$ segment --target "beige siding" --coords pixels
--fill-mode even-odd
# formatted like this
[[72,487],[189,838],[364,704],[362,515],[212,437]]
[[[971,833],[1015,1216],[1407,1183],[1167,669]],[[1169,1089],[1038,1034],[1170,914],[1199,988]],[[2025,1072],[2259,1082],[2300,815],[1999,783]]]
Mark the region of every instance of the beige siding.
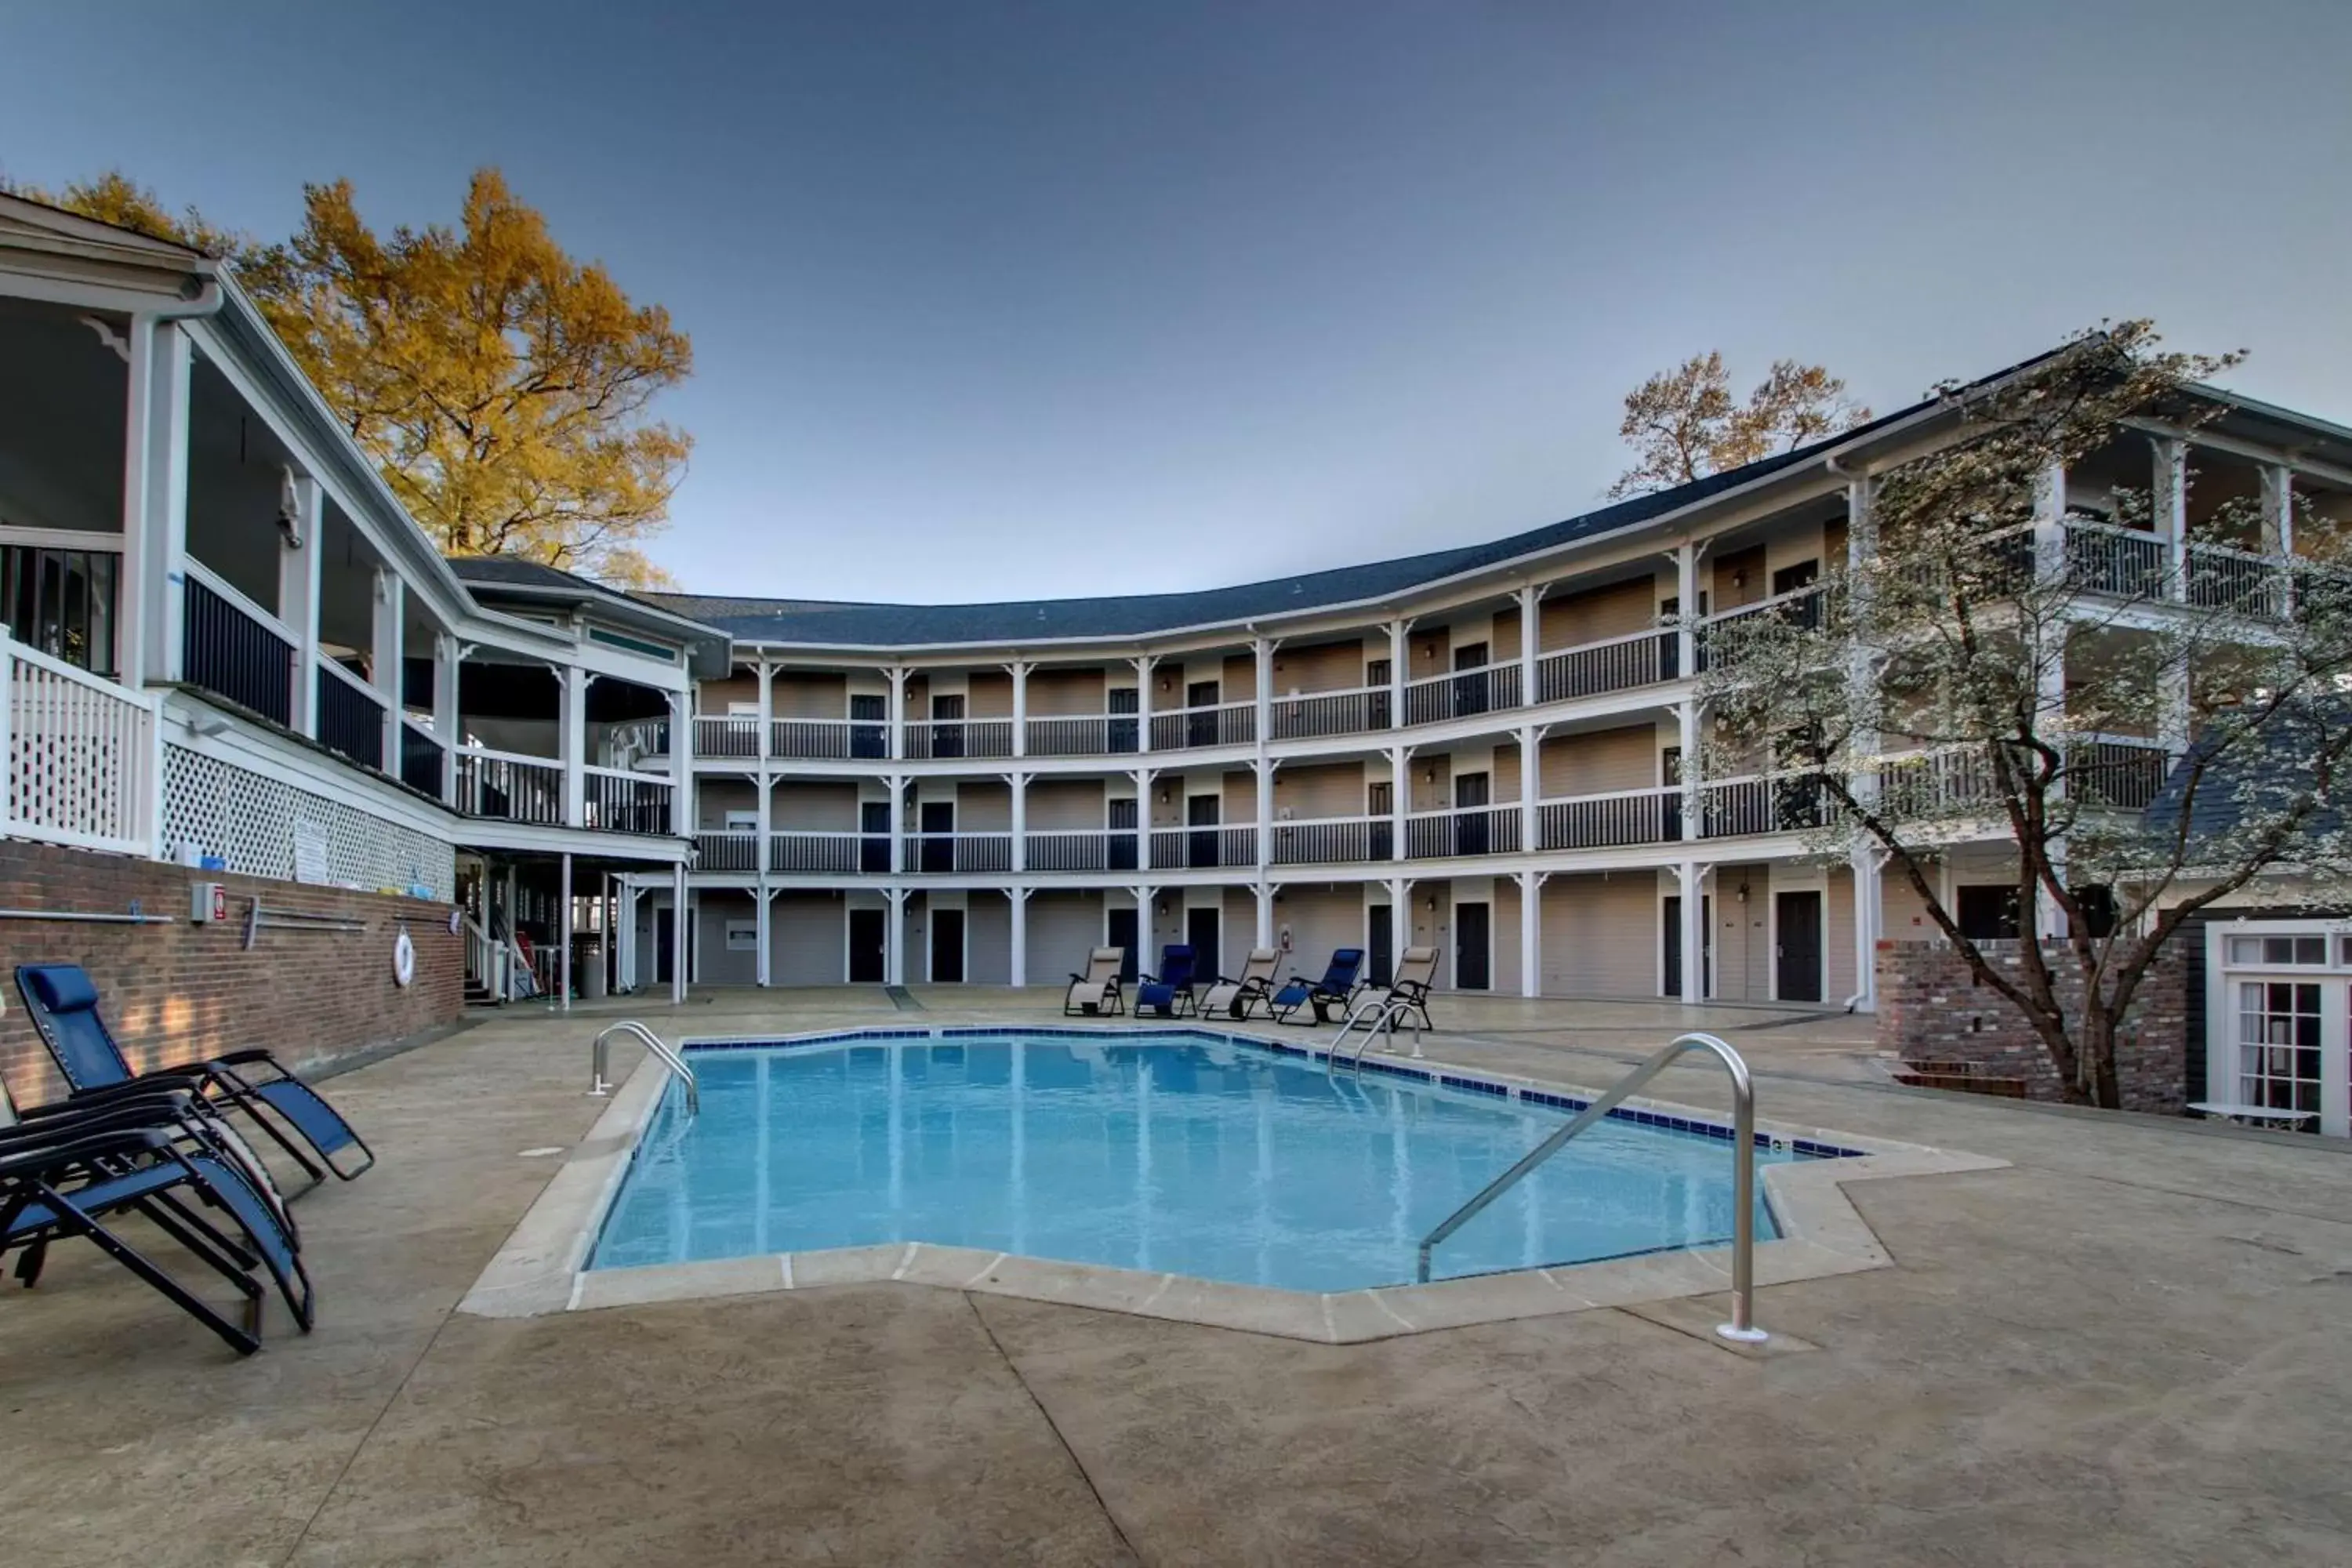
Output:
[[1106,679],[1103,670],[1055,668],[1033,671],[1028,680],[1027,712],[1032,717],[1097,715],[1105,710]]
[[771,913],[771,981],[775,985],[844,984],[846,973],[846,904],[839,894],[791,892],[775,896]]
[[700,958],[698,984],[706,985],[751,985],[757,982],[757,956],[756,950],[729,951],[725,938],[728,922],[755,921],[757,907],[750,895],[704,888],[694,894],[695,936]]
[[1643,578],[1579,593],[1553,594],[1543,602],[1540,617],[1540,647],[1546,650],[1565,648],[1640,631],[1651,626],[1655,618],[1658,589],[1654,578]]
[[782,672],[775,678],[772,694],[772,716],[781,719],[842,719],[848,715],[847,682],[845,677],[805,672]]
[[1364,768],[1360,762],[1327,764],[1289,763],[1281,768],[1275,776],[1275,804],[1278,818],[1286,808],[1293,818],[1308,819],[1361,815],[1365,807]]
[[1009,718],[1013,711],[1013,688],[1009,673],[974,671],[968,679],[967,714],[974,718]]
[[1826,973],[1825,1003],[1841,1003],[1856,990],[1854,956],[1855,920],[1853,875],[1849,868],[1839,867],[1829,869],[1824,901],[1824,941],[1826,948]]
[[1554,876],[1541,892],[1542,992],[1549,995],[1617,997],[1652,996],[1657,994],[1658,942],[1662,925],[1656,872],[1647,868],[1616,873]]
[[977,891],[969,896],[967,912],[967,983],[978,984],[1003,985],[1011,984],[1011,919],[1009,900],[1004,895]]
[[[1926,913],[1926,904],[1900,869],[1890,866],[1882,874],[1882,933],[1885,939],[1901,941],[1928,940],[1939,937],[1941,933]],[[1930,868],[1930,885],[1934,886],[1934,873]]]
[[1453,758],[1448,754],[1441,754],[1411,758],[1407,765],[1409,776],[1409,811],[1427,811],[1444,809],[1452,806]]
[[[1438,947],[1443,956],[1439,972],[1440,986],[1451,985],[1450,938],[1452,919],[1450,884],[1442,880],[1416,884],[1408,891],[1409,919],[1397,927],[1396,951],[1399,957],[1407,946],[1432,945]],[[1433,911],[1428,905],[1434,899],[1437,908]]]
[[1212,958],[1202,957],[1200,973],[1204,983],[1223,975],[1238,975],[1255,942],[1256,916],[1255,893],[1247,888],[1226,888],[1223,900],[1219,952]]
[[757,791],[750,782],[740,779],[710,777],[697,780],[696,805],[698,826],[706,831],[723,831],[726,827],[728,811],[755,811],[757,806]]
[[758,697],[758,683],[756,674],[739,672],[725,679],[704,681],[699,685],[696,710],[698,714],[709,716],[725,716],[733,703],[757,704]]
[[1104,789],[1101,781],[1087,779],[1041,779],[1029,785],[1025,808],[1026,825],[1032,831],[1089,829],[1100,829],[1105,824]]
[[1277,947],[1286,930],[1289,937],[1288,950],[1283,953],[1277,969],[1285,977],[1295,970],[1313,979],[1321,977],[1336,948],[1365,946],[1364,895],[1359,886],[1315,884],[1285,887],[1273,908]]
[[1011,828],[1011,790],[1003,784],[965,782],[957,786],[956,828],[961,832],[1005,832]]
[[1276,698],[1294,692],[1302,694],[1357,689],[1363,684],[1363,668],[1366,656],[1365,644],[1357,641],[1299,648],[1284,647],[1275,654],[1273,668],[1273,693]]
[[1255,821],[1256,814],[1255,778],[1254,773],[1235,771],[1223,773],[1222,783],[1222,821],[1226,824],[1248,824]]
[[1710,613],[1717,613],[1759,601],[1769,595],[1769,576],[1766,571],[1766,549],[1761,544],[1716,557],[1711,584]]
[[1659,783],[1660,738],[1654,723],[1551,738],[1540,745],[1543,797],[1557,798],[1652,787]]
[[1066,987],[1071,973],[1084,971],[1091,949],[1102,942],[1105,925],[1103,894],[1095,890],[1071,891],[1046,889],[1034,893],[1028,904],[1026,942],[1028,984],[1038,986]]
[[1412,631],[1408,634],[1408,679],[1417,679],[1444,672],[1451,668],[1452,634],[1447,628],[1437,627]]
[[771,826],[774,831],[833,832],[856,831],[859,826],[858,793],[856,784],[845,781],[841,783],[778,783],[771,800]]
[[1223,663],[1222,676],[1223,701],[1232,702],[1254,700],[1256,689],[1256,668],[1254,655],[1229,656]]
[[1517,607],[1496,612],[1493,621],[1489,657],[1491,663],[1504,663],[1517,659],[1520,650],[1520,615]]
[[1497,803],[1517,801],[1520,797],[1520,782],[1521,774],[1519,751],[1516,744],[1496,745],[1494,752],[1491,772],[1491,798]]

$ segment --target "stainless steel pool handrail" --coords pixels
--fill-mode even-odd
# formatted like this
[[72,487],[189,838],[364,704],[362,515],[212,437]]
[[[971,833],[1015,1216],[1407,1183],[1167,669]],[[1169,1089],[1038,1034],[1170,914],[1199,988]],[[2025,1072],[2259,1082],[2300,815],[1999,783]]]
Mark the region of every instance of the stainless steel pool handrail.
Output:
[[1696,1032],[1682,1035],[1643,1063],[1446,1218],[1420,1242],[1417,1277],[1423,1284],[1430,1280],[1432,1251],[1509,1188],[1610,1111],[1679,1057],[1691,1050],[1708,1050],[1724,1065],[1731,1080],[1734,1102],[1734,1223],[1731,1321],[1716,1328],[1719,1336],[1740,1342],[1762,1342],[1768,1335],[1752,1321],[1754,1220],[1754,1116],[1752,1079],[1745,1061],[1732,1047],[1713,1035]]
[[679,1051],[669,1046],[646,1026],[635,1020],[622,1020],[607,1026],[596,1036],[592,1047],[592,1087],[588,1092],[591,1097],[604,1097],[615,1087],[606,1077],[609,1039],[617,1033],[634,1034],[672,1075],[684,1081],[688,1114],[698,1114],[698,1086],[694,1073]]
[[[1411,1006],[1391,993],[1382,992],[1364,999],[1348,1014],[1326,1051],[1327,1073],[1337,1066],[1349,1036],[1361,1024],[1366,1032],[1351,1063],[1360,1073],[1363,1057],[1383,1034],[1392,1041],[1395,1037],[1397,1015]],[[1417,1022],[1413,1026],[1413,1058],[1423,1058],[1421,1026]]]

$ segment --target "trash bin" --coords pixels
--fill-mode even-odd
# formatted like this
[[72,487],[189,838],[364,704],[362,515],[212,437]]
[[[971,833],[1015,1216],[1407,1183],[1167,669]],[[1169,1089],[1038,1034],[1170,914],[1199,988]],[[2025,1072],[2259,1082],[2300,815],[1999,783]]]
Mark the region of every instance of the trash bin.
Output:
[[584,1001],[603,1000],[607,994],[605,961],[601,942],[590,942],[583,943],[574,952],[574,972],[581,999]]

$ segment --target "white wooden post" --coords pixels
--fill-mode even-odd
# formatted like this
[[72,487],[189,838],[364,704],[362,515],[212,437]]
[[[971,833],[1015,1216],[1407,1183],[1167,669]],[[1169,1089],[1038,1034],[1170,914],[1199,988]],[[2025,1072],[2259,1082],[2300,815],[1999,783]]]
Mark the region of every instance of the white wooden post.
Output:
[[584,825],[584,795],[585,700],[587,686],[586,673],[575,665],[558,666],[559,691],[559,755],[562,766],[565,825],[577,827]]
[[[755,755],[764,760],[775,754],[772,740],[773,720],[772,664],[763,659],[755,664],[759,683],[758,700],[758,734]],[[764,789],[764,769],[761,782]]]
[[[2189,563],[2186,511],[2188,497],[2188,444],[2177,438],[2152,437],[2154,469],[2152,476],[2152,527],[2166,542],[2168,554],[2168,592],[2175,600],[2186,600],[2189,590]],[[2060,489],[2063,497],[2063,473],[2061,469]]]
[[669,694],[672,738],[670,755],[672,793],[669,817],[672,833],[681,836],[690,835],[696,823],[692,765],[694,741],[693,697],[691,691],[677,691]]
[[572,984],[573,892],[573,862],[572,854],[567,851],[561,856],[558,936],[559,947],[559,1006],[561,1011],[569,1013]]
[[1158,661],[1157,656],[1139,655],[1131,660],[1138,672],[1138,750],[1139,753],[1149,753],[1152,748],[1151,735],[1153,701],[1152,675]]
[[1027,755],[1027,678],[1034,665],[1025,661],[1014,661],[1005,666],[1011,676],[1012,689],[1013,728],[1011,754],[1017,759]]
[[1011,825],[1010,869],[1016,873],[1026,871],[1026,814],[1025,791],[1032,775],[1024,771],[1005,775],[1010,788]]
[[2292,565],[2295,554],[2293,473],[2285,465],[2270,464],[2263,468],[2263,533],[2259,549],[2284,563],[2278,573],[2279,588],[2277,608],[2282,616],[2292,616],[2297,586]]
[[1261,877],[1254,888],[1255,910],[1254,948],[1272,948],[1275,942],[1273,904],[1276,887]]
[[1387,623],[1390,646],[1390,682],[1391,729],[1402,729],[1405,723],[1405,699],[1409,654],[1408,640],[1409,620],[1399,618]]
[[1388,748],[1391,772],[1391,815],[1392,860],[1402,862],[1407,858],[1407,828],[1410,789],[1409,764],[1412,748],[1400,744]]
[[1541,977],[1540,892],[1550,873],[1530,869],[1516,873],[1520,891],[1521,995],[1533,999],[1541,995]]
[[[373,683],[384,704],[383,734],[383,771],[396,777],[400,774],[403,741],[402,722],[404,707],[405,617],[404,582],[397,574],[383,567],[375,572],[372,658]],[[316,636],[315,616],[311,627],[314,662]],[[315,689],[317,677],[313,671],[308,684]]]
[[1708,932],[1705,913],[1705,868],[1696,861],[1685,860],[1677,868],[1679,880],[1681,945],[1681,999],[1687,1005],[1706,1001],[1706,948]]
[[183,671],[188,470],[187,457],[193,345],[175,323],[142,317],[131,322],[125,497],[125,552],[116,615],[122,649],[121,678],[144,684],[178,681]]
[[689,915],[686,866],[682,859],[674,866],[672,882],[673,961],[671,966],[671,1001],[673,1005],[682,1005],[687,999],[689,956]]
[[1541,849],[1539,808],[1541,731],[1536,726],[1527,725],[1518,730],[1521,854],[1532,854]]
[[1531,706],[1538,702],[1539,624],[1540,604],[1549,584],[1530,584],[1517,590],[1520,621],[1520,704]]
[[457,762],[454,749],[463,742],[459,705],[463,648],[455,637],[445,632],[435,634],[432,726],[435,736],[444,749],[439,795],[446,805],[455,806],[457,803]]
[[1026,936],[1026,905],[1034,889],[1023,886],[1007,889],[1011,931],[1009,984],[1016,988],[1026,987],[1027,944]]
[[906,758],[906,688],[909,673],[905,667],[891,667],[885,671],[889,686],[889,757],[895,761]]
[[[319,646],[320,595],[322,563],[323,495],[320,484],[310,476],[296,476],[291,482],[294,519],[299,536],[296,542],[278,541],[278,616],[296,636],[290,691],[290,727],[302,735],[315,739],[318,735]],[[397,773],[397,754],[388,753],[387,771]]]
[[1157,770],[1139,769],[1134,772],[1137,791],[1138,844],[1138,869],[1152,870],[1152,847],[1153,827],[1150,790]]
[[755,921],[758,948],[755,967],[755,984],[763,989],[771,984],[772,893],[765,884],[763,836],[762,842],[762,869],[759,885],[755,890],[756,906]]

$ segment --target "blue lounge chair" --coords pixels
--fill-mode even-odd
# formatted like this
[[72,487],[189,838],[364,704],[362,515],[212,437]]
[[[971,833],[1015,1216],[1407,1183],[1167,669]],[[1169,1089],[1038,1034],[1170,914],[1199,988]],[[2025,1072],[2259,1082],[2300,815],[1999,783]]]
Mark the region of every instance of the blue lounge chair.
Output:
[[1159,974],[1140,976],[1135,997],[1134,1013],[1139,1018],[1148,1011],[1155,1011],[1162,1017],[1177,1017],[1188,1010],[1197,1013],[1197,1003],[1193,993],[1194,951],[1190,945],[1175,944],[1163,948]]
[[1311,1008],[1314,1023],[1331,1023],[1335,1010],[1343,1014],[1357,987],[1364,954],[1361,949],[1344,948],[1336,950],[1322,979],[1310,984],[1296,973],[1272,998],[1268,1007],[1277,1022],[1288,1023],[1303,1008]]
[[[315,1321],[315,1298],[288,1215],[270,1187],[214,1117],[211,1103],[193,1089],[180,1088],[115,1097],[96,1109],[51,1115],[0,1132],[0,1257],[17,1251],[16,1276],[28,1288],[37,1283],[52,1239],[85,1237],[245,1355],[258,1350],[262,1289],[247,1271],[265,1266],[299,1326],[307,1333]],[[237,1289],[244,1299],[242,1322],[233,1322],[198,1298],[105,1223],[127,1211],[142,1215]],[[235,1238],[187,1204],[191,1197],[235,1228]]]
[[318,1092],[285,1070],[267,1049],[247,1049],[143,1077],[135,1074],[99,1014],[97,991],[84,970],[75,964],[27,964],[16,969],[16,984],[37,1030],[68,1086],[68,1100],[26,1111],[28,1121],[76,1106],[89,1097],[150,1081],[196,1086],[216,1106],[243,1112],[289,1155],[315,1184],[329,1172],[349,1181],[371,1167],[375,1158],[356,1131]]

